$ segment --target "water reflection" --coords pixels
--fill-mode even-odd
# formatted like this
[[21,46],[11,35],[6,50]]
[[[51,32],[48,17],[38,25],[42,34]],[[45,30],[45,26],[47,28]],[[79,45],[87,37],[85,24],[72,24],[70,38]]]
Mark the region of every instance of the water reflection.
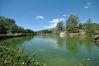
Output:
[[23,37],[19,37],[11,38],[0,40],[0,43],[1,45],[13,48],[16,48],[18,46],[16,45],[23,44],[25,42],[29,41],[34,38],[32,37],[34,36],[27,36]]
[[[99,50],[98,46],[94,44],[96,43],[94,42],[93,42],[91,38],[86,36],[81,37],[83,36],[69,36],[63,37],[57,36],[56,38],[58,47],[61,48],[65,48],[65,50],[69,53],[65,54],[67,55],[67,58],[72,58],[73,57],[77,59],[79,59],[79,61],[82,61],[80,62],[81,64],[83,60],[83,62],[83,63],[87,63],[85,64],[88,65],[93,66],[89,64],[87,64],[89,61],[90,64],[90,61],[93,62],[91,61],[96,59],[99,60],[99,59],[95,58],[97,57],[93,58],[93,57],[97,55],[94,54],[98,54],[96,52],[96,46],[98,49],[97,48],[98,52]],[[97,66],[98,64],[96,62],[98,61],[93,61],[94,62],[95,62]],[[84,59],[86,60],[84,62],[83,59]]]
[[64,37],[56,36],[56,38],[57,44],[59,48],[63,48],[65,44],[65,40]]
[[70,51],[68,52],[76,53],[79,49],[81,46],[87,47],[85,48],[89,51],[91,51],[92,45],[93,47],[93,42],[87,37],[83,37],[83,40],[82,37],[76,36],[72,36],[74,37],[68,36],[64,37],[56,36],[57,44],[59,48],[67,48],[65,49]]
[[[76,35],[72,36],[51,36],[53,35],[49,36],[51,35],[45,36],[46,35],[42,36],[37,36],[31,37],[33,36],[22,37],[18,37],[5,40],[0,41],[0,44],[6,44],[6,46],[17,48],[19,48],[19,50],[24,49],[24,52],[28,54],[33,54],[33,52],[36,52],[37,57],[42,61],[43,61],[48,64],[46,65],[49,66],[62,66],[60,65],[65,66],[80,66],[80,64],[85,62],[87,65],[92,66],[95,64],[95,66],[99,66],[98,62],[99,60],[99,47],[98,45],[94,45],[96,44],[91,40],[91,38],[85,36],[81,36],[77,35],[76,37]],[[83,60],[84,58],[84,62]]]

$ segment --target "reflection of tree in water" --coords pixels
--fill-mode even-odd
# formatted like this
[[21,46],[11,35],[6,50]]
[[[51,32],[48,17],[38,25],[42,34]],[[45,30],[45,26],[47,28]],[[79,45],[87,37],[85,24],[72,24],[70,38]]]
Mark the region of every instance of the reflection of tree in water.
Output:
[[65,43],[65,39],[59,36],[56,36],[56,40],[57,40],[58,47],[63,48]]
[[[86,52],[91,53],[92,49],[95,45],[95,41],[94,43],[90,37],[82,36],[84,37],[80,36],[74,36],[72,37],[68,36],[64,37],[56,36],[57,43],[58,47],[63,48],[64,47],[73,53],[77,52],[79,48],[80,50],[81,47],[84,47],[86,51]],[[99,46],[98,43],[97,46]],[[83,49],[84,48],[82,48],[82,49]]]
[[94,45],[95,47],[94,41],[93,43],[92,38],[86,36],[82,39],[83,38],[79,37],[79,45],[82,46],[82,45],[86,48],[88,52],[91,52],[93,47]]
[[91,38],[86,36],[82,38],[83,37],[79,36],[80,41],[80,45],[81,44],[87,45],[92,43]]
[[28,41],[34,38],[32,37],[34,36],[26,36],[24,37],[18,37],[6,39],[0,41],[0,44],[4,46],[10,47],[13,48],[11,47],[15,48],[18,44],[22,44],[24,41]]
[[95,42],[95,44],[98,48],[99,46],[99,41]]
[[66,42],[66,48],[72,53],[76,53],[78,50],[78,44],[79,40],[78,37],[69,37],[68,35]]
[[34,37],[47,39],[50,38],[54,38],[54,36],[49,34],[50,35],[35,35]]
[[78,38],[79,37],[70,37],[68,36],[64,37],[56,36],[58,47],[63,48],[64,47],[70,51],[74,53],[77,51],[78,47],[78,45],[77,45],[79,41]]

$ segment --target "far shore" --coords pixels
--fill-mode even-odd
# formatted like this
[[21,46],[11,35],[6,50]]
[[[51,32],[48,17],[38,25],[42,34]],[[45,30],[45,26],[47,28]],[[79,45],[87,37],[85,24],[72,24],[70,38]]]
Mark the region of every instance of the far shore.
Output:
[[13,34],[0,34],[0,39],[5,38],[14,37],[27,36],[34,35],[31,33],[17,33]]
[[[0,34],[0,39],[13,37],[17,37],[26,36],[31,36],[35,34],[31,33],[15,33],[13,34]],[[87,35],[84,33],[69,33],[68,35],[72,36],[79,35]],[[67,35],[63,32],[61,32],[60,35],[65,36]],[[98,37],[99,37],[99,35],[94,35],[93,38],[94,39]],[[99,39],[97,40],[98,42],[99,40]]]

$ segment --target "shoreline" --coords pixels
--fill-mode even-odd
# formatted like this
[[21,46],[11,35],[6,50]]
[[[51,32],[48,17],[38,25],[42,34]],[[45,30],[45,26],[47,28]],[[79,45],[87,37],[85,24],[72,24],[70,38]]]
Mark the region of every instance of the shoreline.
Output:
[[[33,65],[38,66],[44,66],[44,62],[43,64],[40,60],[39,62],[38,60],[35,56],[33,57],[27,55],[20,51],[15,50],[17,49],[10,48],[3,46],[0,45],[1,55],[0,53],[1,58],[0,56],[0,62],[1,66],[7,65],[8,66],[14,66],[12,65],[17,66],[31,66],[29,65],[35,66]],[[10,54],[9,55],[9,53],[10,53]]]
[[35,34],[25,33],[20,33],[18,34],[0,34],[0,39],[8,38],[12,37],[16,37],[27,36],[31,36]]

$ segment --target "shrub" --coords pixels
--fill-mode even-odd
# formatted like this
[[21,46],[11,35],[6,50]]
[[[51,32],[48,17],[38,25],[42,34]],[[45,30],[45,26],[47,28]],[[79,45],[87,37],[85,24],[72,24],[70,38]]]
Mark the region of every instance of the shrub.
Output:
[[5,46],[0,46],[0,66],[44,66],[44,64],[38,61],[37,60],[37,59],[30,57],[19,51],[17,51],[13,49],[4,47]]

